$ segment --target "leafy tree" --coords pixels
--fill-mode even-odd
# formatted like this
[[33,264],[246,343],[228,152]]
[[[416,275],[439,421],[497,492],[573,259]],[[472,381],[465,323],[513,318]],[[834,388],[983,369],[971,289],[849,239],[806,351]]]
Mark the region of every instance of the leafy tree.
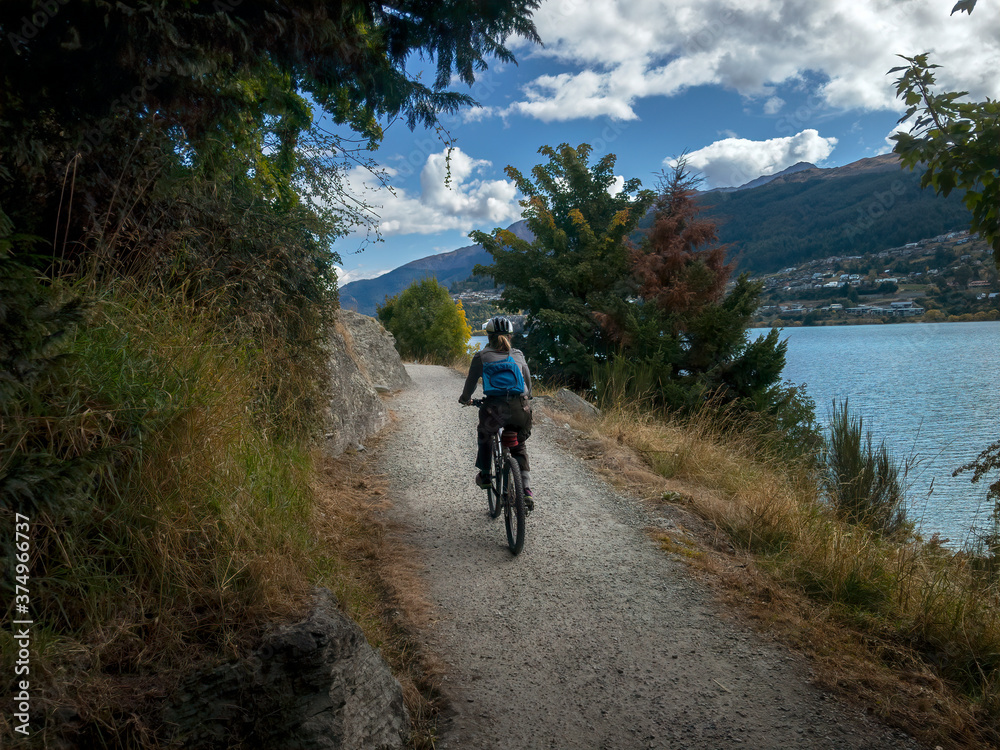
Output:
[[[447,90],[454,77],[470,84],[489,58],[513,60],[505,41],[513,34],[537,40],[530,17],[537,0],[505,0],[489,4],[298,0],[111,3],[105,0],[7,0],[0,9],[0,119],[0,209],[19,233],[40,237],[52,247],[17,259],[53,274],[74,274],[105,282],[124,275],[219,311],[219,321],[253,337],[264,351],[281,352],[281,361],[321,389],[327,360],[323,345],[338,299],[331,241],[366,219],[366,209],[345,190],[345,174],[356,162],[372,166],[364,154],[381,138],[383,120],[401,118],[411,125],[436,125],[439,113],[472,103],[467,95]],[[271,398],[295,400],[295,412],[319,416],[324,393],[290,393],[275,370]],[[434,57],[438,69],[433,82],[423,83],[405,70],[412,55]],[[336,125],[336,132],[323,131],[313,120],[317,104]]]
[[700,217],[694,198],[696,181],[689,177],[682,159],[671,174],[663,176],[654,209],[654,222],[642,244],[630,251],[631,279],[635,292],[619,302],[616,312],[600,317],[605,328],[621,347],[619,356],[657,372],[656,387],[649,395],[670,409],[695,409],[710,398],[720,403],[744,402],[759,411],[769,408],[770,390],[779,383],[786,345],[779,341],[777,330],[750,343],[746,331],[759,304],[761,285],[741,276],[727,294],[725,290],[733,267],[725,262],[726,248],[715,243],[715,224]]
[[[902,58],[910,64],[890,71],[904,73],[897,79],[896,94],[908,105],[900,123],[914,118],[910,133],[896,133],[894,151],[899,154],[904,165],[911,168],[924,163],[927,168],[921,186],[932,186],[938,194],[946,196],[956,187],[964,192],[964,202],[972,213],[971,230],[979,233],[992,246],[994,262],[1000,269],[1000,102],[988,98],[981,102],[960,101],[969,92],[934,92],[936,80],[933,70],[939,66],[928,62],[928,53]],[[1000,469],[1000,442],[996,442],[980,453],[976,460],[958,469],[955,473],[973,471],[972,481],[977,482],[984,476]],[[960,0],[951,11],[973,13],[977,0]],[[990,485],[989,496],[1000,510],[1000,479]]]
[[446,288],[438,283],[433,277],[413,283],[397,295],[387,299],[377,310],[378,318],[394,337],[401,356],[421,360],[429,360],[440,363],[450,363],[465,353],[471,333],[461,302],[452,301]]
[[[908,107],[899,123],[912,120],[910,132],[896,133],[894,152],[899,154],[903,165],[910,168],[927,167],[920,182],[922,187],[932,186],[939,195],[948,196],[956,187],[963,192],[963,200],[971,213],[971,230],[980,234],[991,245],[995,263],[1000,267],[1000,102],[988,98],[981,102],[961,101],[969,92],[936,92],[934,69],[941,66],[929,63],[929,55],[925,53],[911,57],[901,56],[909,65],[893,68],[890,72],[903,72],[896,82],[896,93]],[[952,13],[963,11],[971,14],[976,4],[975,0],[964,0],[954,6]]]
[[654,192],[642,189],[638,179],[627,180],[613,195],[615,155],[608,154],[591,167],[588,162],[592,147],[583,143],[575,149],[564,143],[557,148],[543,146],[539,150],[549,161],[533,168],[531,181],[510,165],[505,170],[523,195],[524,216],[535,239],[529,243],[498,227],[491,235],[476,231],[469,235],[493,256],[493,265],[474,268],[476,274],[489,275],[503,288],[502,307],[526,311],[526,335],[523,346],[535,373],[582,388],[590,386],[594,364],[607,360],[616,345],[598,319],[630,292],[627,239],[654,199]]
[[[505,0],[489,4],[299,0],[152,2],[132,4],[87,0],[72,3],[9,0],[0,6],[0,135],[10,179],[0,180],[0,204],[19,230],[53,239],[61,255],[92,248],[94,234],[121,241],[144,229],[134,247],[171,234],[182,241],[198,235],[202,225],[191,224],[182,177],[188,176],[220,190],[223,205],[230,179],[248,184],[254,201],[272,205],[285,223],[301,195],[322,195],[340,208],[340,218],[352,221],[359,217],[339,182],[322,190],[308,179],[356,159],[356,145],[346,138],[327,133],[308,166],[301,161],[303,142],[315,141],[310,102],[315,102],[339,125],[371,146],[381,137],[380,120],[402,117],[410,125],[436,125],[438,114],[473,102],[467,95],[447,90],[453,76],[469,84],[491,55],[504,62],[514,59],[504,41],[514,34],[538,40],[529,17],[538,0]],[[406,61],[415,55],[435,58],[438,70],[430,86],[406,72]],[[328,222],[322,234],[346,228]]]
[[[725,292],[733,266],[725,261],[726,248],[717,244],[714,224],[699,217],[693,184],[682,163],[661,182],[659,196],[631,180],[612,196],[615,156],[609,155],[593,166],[587,165],[588,146],[539,149],[550,161],[533,169],[534,182],[509,167],[508,172],[524,195],[525,215],[536,239],[529,244],[498,228],[491,235],[471,234],[493,255],[494,265],[476,269],[504,286],[503,305],[528,311],[526,348],[534,369],[543,375],[582,388],[596,387],[599,399],[648,398],[669,409],[695,410],[709,401],[770,414],[783,430],[804,424],[812,445],[811,408],[795,389],[780,384],[785,348],[776,331],[750,342],[746,331],[758,306],[761,287],[742,276]],[[638,248],[628,238],[651,204],[654,208],[651,228]]]

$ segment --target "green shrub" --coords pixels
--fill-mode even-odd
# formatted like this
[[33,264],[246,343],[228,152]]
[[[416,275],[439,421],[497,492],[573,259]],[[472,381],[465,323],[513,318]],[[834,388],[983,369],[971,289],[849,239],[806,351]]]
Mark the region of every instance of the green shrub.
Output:
[[847,399],[841,405],[833,404],[827,453],[827,467],[826,488],[833,507],[840,516],[849,523],[865,525],[886,536],[896,535],[908,530],[900,464],[890,452],[883,441],[875,448],[871,432],[863,430],[863,418],[850,415]]
[[406,289],[377,307],[378,318],[395,338],[397,347],[402,357],[448,365],[464,355],[471,333],[461,302],[452,301],[447,290],[432,277],[419,281],[415,281]]

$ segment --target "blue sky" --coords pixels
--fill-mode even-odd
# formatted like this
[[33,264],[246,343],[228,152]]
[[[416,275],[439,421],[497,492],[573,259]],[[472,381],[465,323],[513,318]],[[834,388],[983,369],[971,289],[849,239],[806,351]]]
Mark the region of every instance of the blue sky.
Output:
[[520,218],[519,197],[503,170],[511,164],[526,174],[540,161],[539,146],[589,143],[595,160],[609,152],[617,155],[616,173],[653,187],[664,162],[685,152],[707,187],[738,185],[805,160],[829,168],[886,152],[902,109],[887,71],[902,62],[895,55],[931,52],[943,87],[968,91],[977,98],[1000,96],[1000,0],[981,0],[973,14],[949,15],[955,0],[544,0],[535,19],[544,47],[511,40],[519,65],[492,64],[469,92],[483,107],[443,118],[453,143],[450,186],[445,184],[445,145],[433,131],[409,131],[403,122],[390,123],[375,159],[386,171],[393,193],[359,167],[349,175],[348,186],[374,206],[383,241],[361,247],[363,234],[353,234],[335,243],[342,260],[341,283],[380,274],[415,259],[469,245],[468,232],[506,226]]

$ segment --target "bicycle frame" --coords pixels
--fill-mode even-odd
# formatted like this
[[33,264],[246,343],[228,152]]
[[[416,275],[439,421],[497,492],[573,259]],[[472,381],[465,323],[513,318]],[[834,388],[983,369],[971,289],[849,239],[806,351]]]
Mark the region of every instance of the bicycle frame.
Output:
[[[513,554],[518,554],[523,547],[525,532],[525,510],[523,488],[519,463],[511,453],[509,446],[503,444],[502,436],[506,429],[502,427],[491,437],[491,449],[490,484],[487,489],[490,515],[494,519],[503,511],[509,547]],[[482,399],[474,399],[469,403],[481,408],[484,402]]]

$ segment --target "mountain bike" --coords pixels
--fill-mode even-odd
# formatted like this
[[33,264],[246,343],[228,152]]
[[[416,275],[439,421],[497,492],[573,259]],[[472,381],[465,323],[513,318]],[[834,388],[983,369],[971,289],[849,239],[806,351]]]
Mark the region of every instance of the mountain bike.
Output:
[[[489,483],[486,488],[490,518],[496,518],[503,511],[509,549],[515,556],[521,551],[524,545],[526,511],[520,466],[509,450],[518,444],[516,429],[502,428],[491,437]],[[484,399],[472,399],[470,403],[480,408],[484,405]]]

